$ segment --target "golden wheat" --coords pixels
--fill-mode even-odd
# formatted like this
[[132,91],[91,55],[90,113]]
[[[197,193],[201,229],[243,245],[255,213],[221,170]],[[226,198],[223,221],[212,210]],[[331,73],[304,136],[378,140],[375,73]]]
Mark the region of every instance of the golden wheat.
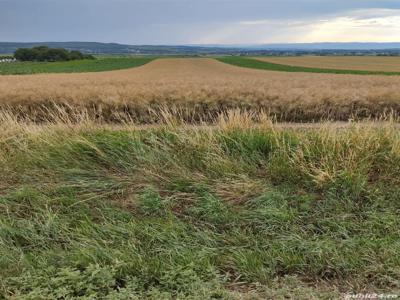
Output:
[[73,111],[87,110],[89,114],[100,115],[108,121],[116,121],[127,118],[132,118],[141,122],[154,122],[151,111],[163,107],[177,107],[187,118],[200,119],[227,110],[238,107],[250,110],[264,110],[281,120],[290,121],[307,121],[328,118],[339,120],[346,120],[353,117],[376,117],[388,111],[400,112],[400,77],[288,73],[273,72],[235,67],[212,59],[200,58],[186,59],[160,59],[138,68],[126,70],[96,73],[66,74],[48,74],[0,77],[0,107],[12,109],[17,116],[27,116],[34,120],[43,120],[54,112],[54,103]]

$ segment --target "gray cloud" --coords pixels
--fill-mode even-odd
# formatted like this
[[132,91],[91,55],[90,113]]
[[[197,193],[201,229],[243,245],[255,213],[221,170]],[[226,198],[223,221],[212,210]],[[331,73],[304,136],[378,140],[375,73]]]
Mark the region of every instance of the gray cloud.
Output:
[[[267,41],[278,41],[280,33],[285,41],[301,41],[298,35],[308,33],[304,23],[311,23],[324,19],[332,19],[349,16],[353,18],[371,18],[374,14],[382,18],[382,10],[392,17],[400,7],[400,1],[372,0],[266,0],[117,0],[110,1],[101,0],[0,0],[0,41],[69,41],[74,40],[115,42],[139,44],[223,43],[257,43]],[[247,28],[253,23],[253,28]]]

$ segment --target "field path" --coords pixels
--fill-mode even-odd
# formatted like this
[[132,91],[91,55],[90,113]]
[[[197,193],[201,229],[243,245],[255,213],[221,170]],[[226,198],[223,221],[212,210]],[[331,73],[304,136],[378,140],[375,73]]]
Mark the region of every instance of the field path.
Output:
[[227,64],[222,63],[212,58],[163,58],[161,59],[156,59],[148,63],[138,67],[109,71],[81,73],[45,73],[26,75],[4,75],[0,77],[0,82],[13,81],[23,81],[28,83],[32,81],[64,80],[69,82],[85,80],[93,80],[95,84],[97,80],[109,81],[112,80],[116,82],[128,80],[131,82],[145,82],[163,80],[161,81],[190,80],[195,80],[201,82],[208,79],[236,79],[240,76],[260,77],[260,75],[266,75],[265,71],[241,68]]
[[239,68],[235,66],[223,63],[211,58],[164,58],[160,59],[157,59],[145,65],[135,68],[116,71],[111,71],[106,73],[116,73],[119,75],[127,75],[133,80],[157,81],[160,80],[164,81],[173,80],[192,80],[201,83],[205,81],[224,80],[228,79],[235,80],[243,76],[248,78],[259,79],[262,75],[266,76],[265,71],[252,69]]

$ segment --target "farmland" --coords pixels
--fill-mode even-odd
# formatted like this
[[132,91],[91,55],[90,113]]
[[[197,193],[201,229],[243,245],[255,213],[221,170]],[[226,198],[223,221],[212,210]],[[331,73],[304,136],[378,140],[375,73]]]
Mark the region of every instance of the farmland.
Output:
[[330,69],[344,69],[368,71],[399,72],[400,72],[400,57],[393,57],[377,56],[373,57],[369,56],[301,56],[299,57],[254,57],[255,59],[279,64],[294,66]]
[[400,109],[400,76],[344,75],[303,73],[273,72],[248,68],[240,68],[209,58],[166,58],[154,60],[137,68],[101,73],[79,74],[45,74],[18,76],[0,76],[0,106],[11,110],[17,115],[39,121],[51,117],[55,105],[66,107],[70,111],[85,111],[89,114],[98,116],[109,122],[119,122],[128,119],[143,123],[151,123],[155,121],[149,108],[159,111],[164,107],[176,108],[186,120],[195,120],[206,119],[226,110],[237,108],[248,110],[264,110],[281,121],[304,122],[324,120],[342,120],[378,117],[386,113],[398,114]]
[[93,73],[0,75],[0,239],[0,299],[199,299],[338,299],[349,293],[400,293],[400,218],[400,140],[399,119],[400,105],[399,76],[281,72],[239,67],[210,58],[165,58],[152,60],[129,69]]
[[[398,76],[400,75],[400,72],[391,71],[387,71],[377,70],[379,71],[366,70],[367,66],[365,66],[363,70],[353,69],[352,70],[351,66],[346,67],[345,61],[340,65],[340,60],[335,63],[341,66],[341,68],[333,68],[323,67],[323,60],[321,59],[320,66],[310,66],[302,65],[300,60],[300,65],[294,65],[290,63],[289,59],[286,64],[284,59],[281,60],[277,58],[274,62],[270,61],[269,58],[261,57],[252,58],[244,57],[232,57],[224,57],[218,58],[219,61],[241,67],[273,71],[285,72],[308,73],[342,74],[365,75],[375,75]],[[371,64],[377,67],[376,64]]]
[[72,73],[93,72],[97,72],[130,68],[136,67],[150,62],[153,58],[149,57],[106,57],[104,58],[100,58],[96,60],[85,60],[62,62],[23,62],[0,64],[0,75],[5,75],[16,74],[20,75],[25,74],[48,73]]

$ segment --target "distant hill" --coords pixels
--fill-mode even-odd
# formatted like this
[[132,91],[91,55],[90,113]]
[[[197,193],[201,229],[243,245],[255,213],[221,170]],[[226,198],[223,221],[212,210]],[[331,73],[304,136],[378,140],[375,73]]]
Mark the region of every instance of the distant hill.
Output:
[[174,55],[213,54],[239,51],[239,49],[224,48],[218,47],[188,46],[182,45],[175,46],[155,45],[128,45],[113,43],[83,42],[44,42],[26,43],[4,42],[0,42],[0,54],[7,54],[14,53],[17,48],[28,48],[45,45],[52,48],[64,48],[70,50],[77,50],[84,53],[97,54],[134,54],[157,55]]
[[400,42],[398,43],[303,43],[271,44],[257,45],[245,46],[243,47],[249,49],[266,50],[383,50],[400,49]]
[[302,55],[307,54],[332,55],[400,55],[400,43],[312,43],[249,45],[144,45],[128,45],[113,43],[83,42],[40,42],[30,43],[0,42],[0,54],[9,54],[14,53],[17,48],[29,48],[46,45],[52,48],[64,48],[70,50],[77,50],[89,54],[125,54],[148,55]]

